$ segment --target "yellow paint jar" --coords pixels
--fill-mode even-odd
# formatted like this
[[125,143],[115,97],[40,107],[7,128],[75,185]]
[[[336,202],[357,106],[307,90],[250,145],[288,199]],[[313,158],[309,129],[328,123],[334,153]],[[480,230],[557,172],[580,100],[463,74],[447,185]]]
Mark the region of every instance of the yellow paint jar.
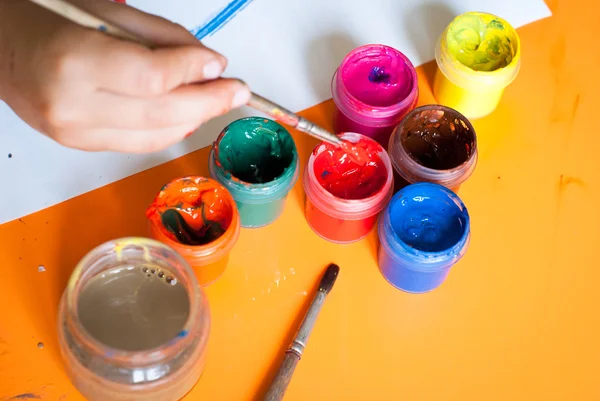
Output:
[[491,14],[476,12],[470,12],[458,16],[450,23],[440,38],[436,47],[436,60],[438,68],[435,75],[433,92],[438,103],[457,110],[470,119],[484,117],[495,110],[501,99],[504,90],[517,76],[520,66],[520,42],[516,30],[505,20]]

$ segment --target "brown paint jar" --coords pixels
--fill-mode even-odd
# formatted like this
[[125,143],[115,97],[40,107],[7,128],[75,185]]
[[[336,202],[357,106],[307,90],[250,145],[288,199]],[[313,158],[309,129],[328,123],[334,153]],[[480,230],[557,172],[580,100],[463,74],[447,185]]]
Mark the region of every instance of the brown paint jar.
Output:
[[467,180],[474,170],[477,162],[477,143],[475,131],[469,120],[459,112],[451,108],[439,105],[427,105],[416,108],[406,115],[391,135],[388,148],[395,174],[396,191],[409,184],[420,182],[430,182],[442,185],[457,192],[463,182]]

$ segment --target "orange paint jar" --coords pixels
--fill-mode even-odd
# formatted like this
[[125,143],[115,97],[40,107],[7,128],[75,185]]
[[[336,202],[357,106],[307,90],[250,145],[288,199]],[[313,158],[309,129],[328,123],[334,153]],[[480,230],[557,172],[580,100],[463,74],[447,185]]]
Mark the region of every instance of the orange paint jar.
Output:
[[148,219],[151,236],[176,250],[193,268],[200,284],[204,286],[213,282],[222,275],[227,266],[230,252],[237,241],[240,229],[239,213],[235,202],[229,191],[213,179],[196,176],[175,179],[163,187],[147,210],[146,215]]

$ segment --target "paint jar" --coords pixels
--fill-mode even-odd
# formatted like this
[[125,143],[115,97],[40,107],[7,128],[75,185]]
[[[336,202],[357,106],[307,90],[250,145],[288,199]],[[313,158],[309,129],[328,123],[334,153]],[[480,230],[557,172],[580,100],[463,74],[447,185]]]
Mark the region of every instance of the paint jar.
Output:
[[434,80],[433,94],[439,103],[453,108],[472,119],[483,117],[494,111],[499,103],[505,88],[516,78],[521,64],[520,41],[517,32],[507,21],[493,15],[479,12],[469,12],[456,17],[441,36],[436,47],[436,61],[438,66]]
[[381,214],[378,226],[380,245],[378,255],[378,265],[383,276],[396,288],[412,293],[421,293],[433,290],[444,282],[452,266],[458,262],[466,252],[470,237],[470,221],[467,209],[457,195],[443,186],[430,183],[420,183],[407,186],[395,194],[389,204]]
[[364,165],[360,165],[350,160],[342,150],[326,143],[322,143],[316,146],[307,164],[303,178],[304,189],[306,194],[305,215],[307,222],[314,232],[326,240],[337,243],[349,243],[357,241],[369,234],[376,222],[379,213],[391,198],[393,190],[393,178],[391,162],[383,147],[373,140],[360,134],[346,132],[339,137],[355,144],[361,141],[373,149],[369,156],[370,160]]
[[442,185],[457,192],[460,186],[474,171],[477,161],[477,142],[474,128],[467,118],[457,111],[445,106],[435,105],[427,105],[416,108],[406,116],[391,135],[388,149],[396,175],[397,189],[411,183],[424,182],[430,182]]
[[175,249],[192,266],[201,285],[207,285],[213,282],[223,274],[228,264],[230,252],[237,241],[240,229],[240,220],[235,201],[227,189],[213,179],[196,176],[175,179],[163,187],[147,210],[146,214],[149,220],[149,229],[152,237]]
[[415,107],[418,99],[418,86],[416,70],[408,58],[396,49],[382,44],[360,46],[346,56],[333,76],[331,87],[332,94],[336,107],[334,122],[335,131],[339,133],[344,132],[356,132],[370,137],[386,147],[392,131],[406,113]]
[[59,305],[58,330],[59,343],[67,374],[74,385],[88,401],[173,401],[181,399],[195,385],[204,369],[207,343],[210,329],[210,316],[207,300],[190,267],[180,255],[165,245],[153,240],[144,238],[123,238],[102,244],[87,254],[75,267]]
[[276,122],[262,117],[250,117],[234,121],[223,130],[215,142],[209,156],[209,165],[210,175],[228,189],[237,203],[242,227],[249,228],[263,227],[275,221],[283,211],[288,193],[294,185],[299,175],[299,159],[293,138],[285,128]]

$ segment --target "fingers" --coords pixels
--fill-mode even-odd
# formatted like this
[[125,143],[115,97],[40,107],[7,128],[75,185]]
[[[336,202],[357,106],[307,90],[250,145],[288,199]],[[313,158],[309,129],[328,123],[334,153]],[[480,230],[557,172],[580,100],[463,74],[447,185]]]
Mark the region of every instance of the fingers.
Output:
[[89,151],[109,151],[141,154],[161,151],[179,142],[185,138],[189,132],[193,131],[196,127],[192,125],[184,125],[180,126],[147,131],[135,130],[98,129],[87,131],[83,136],[81,131],[65,132],[55,139],[64,146]]
[[220,76],[226,65],[225,58],[204,47],[198,46],[186,46],[162,48],[150,50],[133,43],[116,40],[107,36],[98,34],[90,38],[89,50],[81,50],[87,53],[79,56],[82,61],[80,71],[81,78],[88,77],[94,77],[99,88],[115,93],[139,97],[149,97],[164,94],[182,85],[212,80]]
[[103,19],[159,46],[186,45],[202,46],[200,42],[189,32],[184,28],[165,19],[157,16],[145,13],[127,5],[106,1],[70,0],[70,2],[98,17]]
[[220,79],[195,85],[182,86],[165,95],[151,98],[137,98],[120,96],[105,92],[100,92],[90,97],[92,104],[81,109],[88,110],[87,114],[80,117],[91,126],[104,126],[108,128],[131,129],[141,130],[148,129],[160,129],[175,126],[192,124],[196,127],[215,117],[226,113],[230,110],[246,104],[250,95],[249,89],[241,81],[230,79]]
[[162,47],[152,50],[144,48],[138,44],[116,39],[97,32],[89,32],[85,41],[85,46],[80,46],[81,74],[86,77],[93,76],[97,78],[99,87],[106,90],[131,96],[155,96],[165,93],[181,85],[215,79],[221,75],[227,64],[225,57],[201,44],[195,37],[182,27],[157,16],[150,15],[128,6],[108,1],[71,0],[74,4],[129,31],[135,35],[141,37]]

